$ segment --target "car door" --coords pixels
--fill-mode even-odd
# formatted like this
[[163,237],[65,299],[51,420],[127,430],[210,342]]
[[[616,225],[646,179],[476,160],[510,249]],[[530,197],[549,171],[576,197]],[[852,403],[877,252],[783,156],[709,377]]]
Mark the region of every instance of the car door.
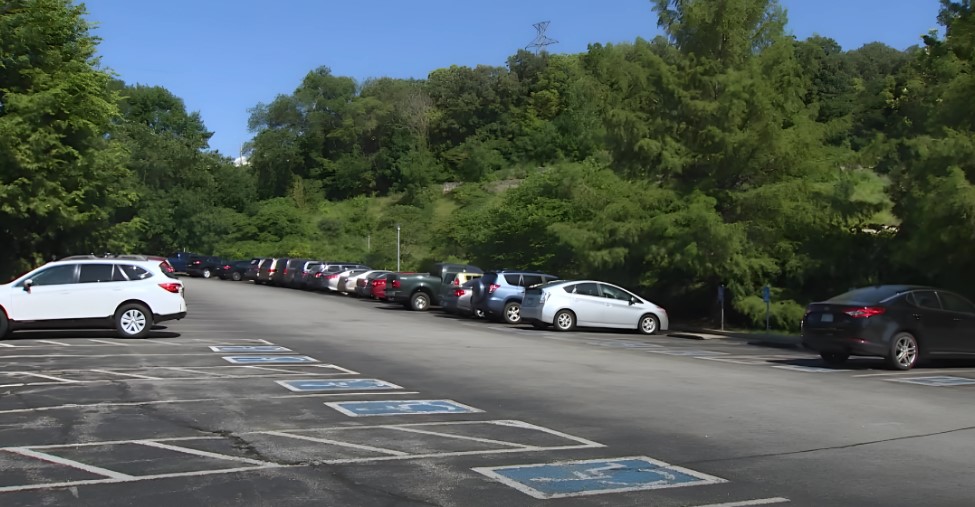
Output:
[[72,300],[73,314],[72,318],[102,318],[112,316],[120,303],[126,299],[124,296],[126,287],[124,274],[114,264],[88,263],[79,265],[78,283],[72,288]]
[[912,315],[927,353],[936,355],[948,353],[952,353],[955,323],[951,315],[943,309],[939,298],[936,292],[932,290],[919,290],[910,294],[909,302],[913,303]]
[[938,290],[938,295],[944,309],[949,315],[953,323],[952,334],[948,345],[951,352],[962,354],[975,354],[975,306],[971,302],[956,294]]
[[636,328],[640,318],[646,306],[641,303],[631,303],[631,294],[619,288],[606,284],[598,284],[603,297],[604,313],[604,324],[608,327],[631,328]]
[[570,301],[570,309],[575,313],[577,326],[590,326],[595,327],[602,326],[604,310],[604,304],[597,284],[592,282],[583,282],[566,287]]
[[26,280],[15,285],[15,289],[10,296],[10,306],[8,314],[11,319],[19,321],[40,321],[72,318],[71,299],[71,289],[75,286],[77,279],[77,264],[59,264],[42,270],[32,275],[29,279],[32,284],[29,290],[24,290]]

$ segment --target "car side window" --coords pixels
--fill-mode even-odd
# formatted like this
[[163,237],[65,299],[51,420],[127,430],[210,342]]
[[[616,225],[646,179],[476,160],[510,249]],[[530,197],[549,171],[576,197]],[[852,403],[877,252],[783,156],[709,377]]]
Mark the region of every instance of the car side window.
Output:
[[132,265],[120,265],[120,267],[125,274],[129,280],[140,280],[148,278],[152,276],[152,273],[140,267]]
[[528,287],[532,287],[539,284],[543,283],[543,278],[539,275],[532,275],[526,274],[522,276],[522,286],[527,288]]
[[113,265],[112,279],[113,281],[120,282],[128,281],[128,279],[122,270],[120,265]]
[[71,264],[54,266],[44,270],[36,274],[31,277],[32,285],[37,286],[61,285],[72,284],[76,283],[75,274],[76,264]]
[[594,283],[580,283],[564,287],[567,292],[579,295],[584,295],[600,297],[597,285]]
[[114,264],[82,264],[80,267],[80,271],[78,283],[95,283],[110,282],[114,281],[113,270],[114,272]]
[[514,286],[520,286],[522,282],[521,280],[522,276],[518,274],[504,274],[503,276],[507,284]]
[[601,284],[600,287],[602,291],[603,296],[609,298],[625,301],[629,301],[631,296],[626,292],[611,286],[605,284]]
[[961,297],[951,293],[939,292],[938,295],[940,298],[944,309],[949,311],[963,313],[975,314],[975,305]]
[[941,310],[942,308],[937,295],[932,291],[917,291],[912,294],[915,305],[921,308]]

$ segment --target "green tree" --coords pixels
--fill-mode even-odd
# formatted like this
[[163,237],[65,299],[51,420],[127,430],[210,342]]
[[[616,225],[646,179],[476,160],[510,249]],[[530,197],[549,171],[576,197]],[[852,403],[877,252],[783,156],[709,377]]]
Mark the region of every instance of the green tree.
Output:
[[113,209],[133,203],[136,196],[125,187],[130,178],[122,163],[123,154],[118,145],[106,137],[118,112],[115,94],[109,91],[110,75],[99,68],[95,54],[97,39],[91,35],[84,8],[67,0],[9,0],[0,7],[0,115],[0,245],[0,271],[7,274],[27,267],[51,256],[90,251],[110,246],[123,247],[130,242],[123,237],[131,232],[130,224],[111,224]]

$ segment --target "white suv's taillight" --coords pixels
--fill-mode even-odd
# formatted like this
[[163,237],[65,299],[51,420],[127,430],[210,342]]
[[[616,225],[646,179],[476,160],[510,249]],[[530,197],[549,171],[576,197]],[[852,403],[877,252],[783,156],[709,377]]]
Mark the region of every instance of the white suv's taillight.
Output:
[[178,283],[168,282],[170,283],[160,283],[159,286],[167,291],[175,294],[179,294],[182,284]]

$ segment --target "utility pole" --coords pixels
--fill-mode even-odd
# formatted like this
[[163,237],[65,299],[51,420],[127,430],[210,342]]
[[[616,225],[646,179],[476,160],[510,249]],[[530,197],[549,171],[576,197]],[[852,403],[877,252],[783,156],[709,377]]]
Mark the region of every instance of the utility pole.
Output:
[[397,243],[397,272],[401,272],[401,261],[400,263],[401,258],[400,237],[400,233],[401,227],[399,223],[396,226],[397,235],[396,239]]

